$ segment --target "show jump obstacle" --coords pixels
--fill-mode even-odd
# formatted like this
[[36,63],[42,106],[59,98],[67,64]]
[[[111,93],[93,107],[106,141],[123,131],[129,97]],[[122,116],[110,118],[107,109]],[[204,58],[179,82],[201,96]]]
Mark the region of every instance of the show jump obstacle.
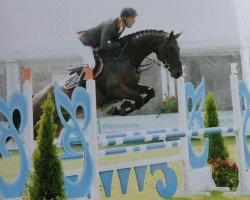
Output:
[[[107,197],[112,196],[112,181],[114,172],[118,172],[122,194],[127,194],[131,169],[135,171],[139,191],[143,191],[146,173],[149,169],[152,176],[158,171],[162,171],[164,175],[165,181],[158,180],[156,184],[156,188],[160,196],[164,198],[168,198],[174,195],[209,195],[211,191],[221,191],[228,195],[250,195],[250,177],[249,173],[250,163],[250,155],[247,144],[246,133],[250,111],[250,92],[244,81],[238,81],[236,68],[236,64],[232,63],[230,76],[233,108],[234,122],[233,126],[222,127],[204,128],[203,113],[205,98],[205,80],[203,78],[199,86],[195,89],[191,83],[185,83],[184,78],[185,74],[177,80],[179,115],[179,128],[174,127],[152,130],[144,130],[125,133],[97,134],[97,130],[95,85],[95,81],[90,78],[87,82],[87,90],[80,88],[76,88],[73,93],[71,99],[55,85],[55,96],[56,108],[64,128],[61,134],[61,143],[65,153],[61,155],[61,159],[78,159],[80,158],[84,160],[82,169],[64,173],[64,181],[67,194],[70,198],[78,198],[96,200],[100,200],[100,191],[99,184],[101,179]],[[7,103],[0,97],[0,111],[6,118],[8,125],[7,127],[0,124],[0,152],[3,157],[11,157],[11,152],[7,150],[5,144],[8,137],[13,137],[19,149],[20,157],[20,167],[19,172],[16,178],[13,182],[7,182],[0,176],[0,195],[5,199],[20,197],[24,190],[29,170],[32,169],[31,158],[34,147],[33,135],[32,112],[32,83],[29,69],[24,69],[23,86],[23,93],[18,92],[14,92]],[[229,192],[229,188],[217,188],[213,180],[210,167],[206,165],[208,156],[208,139],[205,139],[204,149],[201,155],[196,155],[192,147],[191,137],[201,137],[205,134],[219,134],[230,133],[236,137],[238,155],[239,177],[239,183],[236,193]],[[156,149],[170,148],[181,147],[181,154],[155,158],[145,160],[126,162],[100,166],[98,162],[100,157],[117,154],[131,153]],[[177,193],[178,179],[176,173],[168,164],[173,161],[181,161],[182,165],[182,183],[181,190]],[[12,113],[17,108],[21,114],[21,122],[19,130],[16,130],[12,120]],[[80,123],[76,116],[76,110],[79,106],[83,108],[84,112],[84,117]],[[63,117],[61,108],[62,107],[70,114],[72,120],[69,124]],[[82,146],[84,152],[75,152],[71,145],[77,142]],[[187,105],[190,98],[192,102],[192,108],[188,109]],[[25,145],[24,145],[19,133],[24,134]],[[120,146],[124,144],[132,144],[128,147]],[[77,139],[71,139],[73,134]],[[112,146],[112,148],[103,148],[108,146]],[[91,77],[92,71],[89,71]]]

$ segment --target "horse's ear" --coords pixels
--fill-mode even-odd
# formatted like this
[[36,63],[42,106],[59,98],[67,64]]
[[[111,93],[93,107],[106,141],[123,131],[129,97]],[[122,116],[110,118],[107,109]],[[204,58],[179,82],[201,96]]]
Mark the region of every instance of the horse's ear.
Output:
[[173,32],[172,30],[169,36],[169,38],[170,40],[175,38],[174,34],[174,30]]
[[183,32],[181,32],[179,33],[174,36],[176,40]]

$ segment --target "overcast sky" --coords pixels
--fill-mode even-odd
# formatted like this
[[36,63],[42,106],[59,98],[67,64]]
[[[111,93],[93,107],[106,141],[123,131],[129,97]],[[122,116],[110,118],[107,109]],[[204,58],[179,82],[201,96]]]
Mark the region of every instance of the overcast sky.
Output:
[[[249,14],[250,4],[250,0],[0,0],[0,61],[19,53],[32,53],[70,51],[76,48],[76,37],[75,32],[95,26],[104,20],[117,17],[121,9],[127,6],[133,7],[137,10],[139,15],[133,28],[126,30],[124,34],[126,34],[144,29],[159,29],[169,31],[173,30],[176,32],[184,31],[179,41],[181,45],[197,43],[197,44],[208,43],[212,44],[221,43],[232,43],[238,40],[240,34],[238,30],[249,38],[250,20]],[[241,17],[236,17],[239,10],[242,15]]]

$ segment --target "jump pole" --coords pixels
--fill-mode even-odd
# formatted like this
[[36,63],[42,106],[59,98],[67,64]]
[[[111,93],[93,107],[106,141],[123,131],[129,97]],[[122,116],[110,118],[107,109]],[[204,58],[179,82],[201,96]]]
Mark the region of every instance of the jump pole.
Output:
[[230,77],[231,93],[233,109],[233,119],[234,125],[238,127],[238,131],[235,136],[237,149],[238,157],[238,164],[239,168],[238,172],[239,182],[236,192],[228,192],[223,194],[226,195],[250,195],[250,184],[249,179],[248,181],[250,175],[246,165],[246,159],[244,151],[244,145],[243,136],[244,138],[243,129],[243,123],[241,111],[240,98],[239,84],[238,75],[237,77],[238,72],[236,68],[238,64],[234,63],[231,63],[231,73]]
[[26,126],[24,137],[25,142],[25,146],[29,161],[30,169],[33,169],[32,160],[32,156],[34,149],[34,137],[33,132],[34,134],[33,121],[33,110],[32,95],[33,91],[32,78],[32,73],[30,68],[25,67],[21,67],[22,73],[22,75],[21,79],[23,82],[23,93],[27,100],[27,109],[28,107],[27,116],[27,122],[28,122]]
[[93,80],[93,69],[89,68],[86,68],[85,71],[86,72],[85,79],[87,80],[86,83],[87,92],[89,93],[90,97],[90,102],[91,109],[90,107],[91,116],[90,123],[89,127],[87,131],[89,138],[89,148],[91,156],[93,160],[93,168],[94,166],[93,175],[93,180],[90,192],[90,200],[100,200],[100,190],[99,185],[100,181],[99,176],[99,162],[98,147],[98,143],[97,136],[98,138],[97,127],[97,122],[96,95],[95,80]]
[[[187,120],[186,105],[185,98],[185,70],[184,72],[185,66],[183,66],[183,74],[177,81],[177,85],[178,103],[179,125],[184,132],[186,132],[188,131]],[[183,145],[182,145],[181,149],[181,153],[184,158],[182,161],[182,175],[183,173],[181,191],[179,195],[186,195],[184,194],[190,195],[191,192],[192,194],[192,191],[188,183],[189,183],[189,173],[188,173],[190,169],[189,163],[188,144],[188,138],[186,137],[180,139]],[[208,195],[207,193],[204,195]]]

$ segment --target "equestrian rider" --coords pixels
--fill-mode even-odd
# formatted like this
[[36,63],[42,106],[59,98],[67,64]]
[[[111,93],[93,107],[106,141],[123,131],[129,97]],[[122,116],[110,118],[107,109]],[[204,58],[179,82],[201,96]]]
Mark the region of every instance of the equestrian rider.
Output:
[[[94,69],[95,65],[95,60],[93,54],[94,52],[98,52],[100,49],[110,51],[117,49],[120,45],[118,41],[125,28],[131,28],[133,25],[135,21],[135,17],[137,16],[137,13],[135,9],[129,7],[125,7],[127,8],[122,9],[120,15],[120,16],[113,20],[112,19],[104,22],[97,26],[93,28],[83,31],[77,32],[79,40],[81,41],[84,47],[82,50],[82,52],[84,59],[85,63],[87,63],[88,67]],[[83,70],[81,74],[79,77],[79,81],[82,82],[85,75],[85,73]]]

